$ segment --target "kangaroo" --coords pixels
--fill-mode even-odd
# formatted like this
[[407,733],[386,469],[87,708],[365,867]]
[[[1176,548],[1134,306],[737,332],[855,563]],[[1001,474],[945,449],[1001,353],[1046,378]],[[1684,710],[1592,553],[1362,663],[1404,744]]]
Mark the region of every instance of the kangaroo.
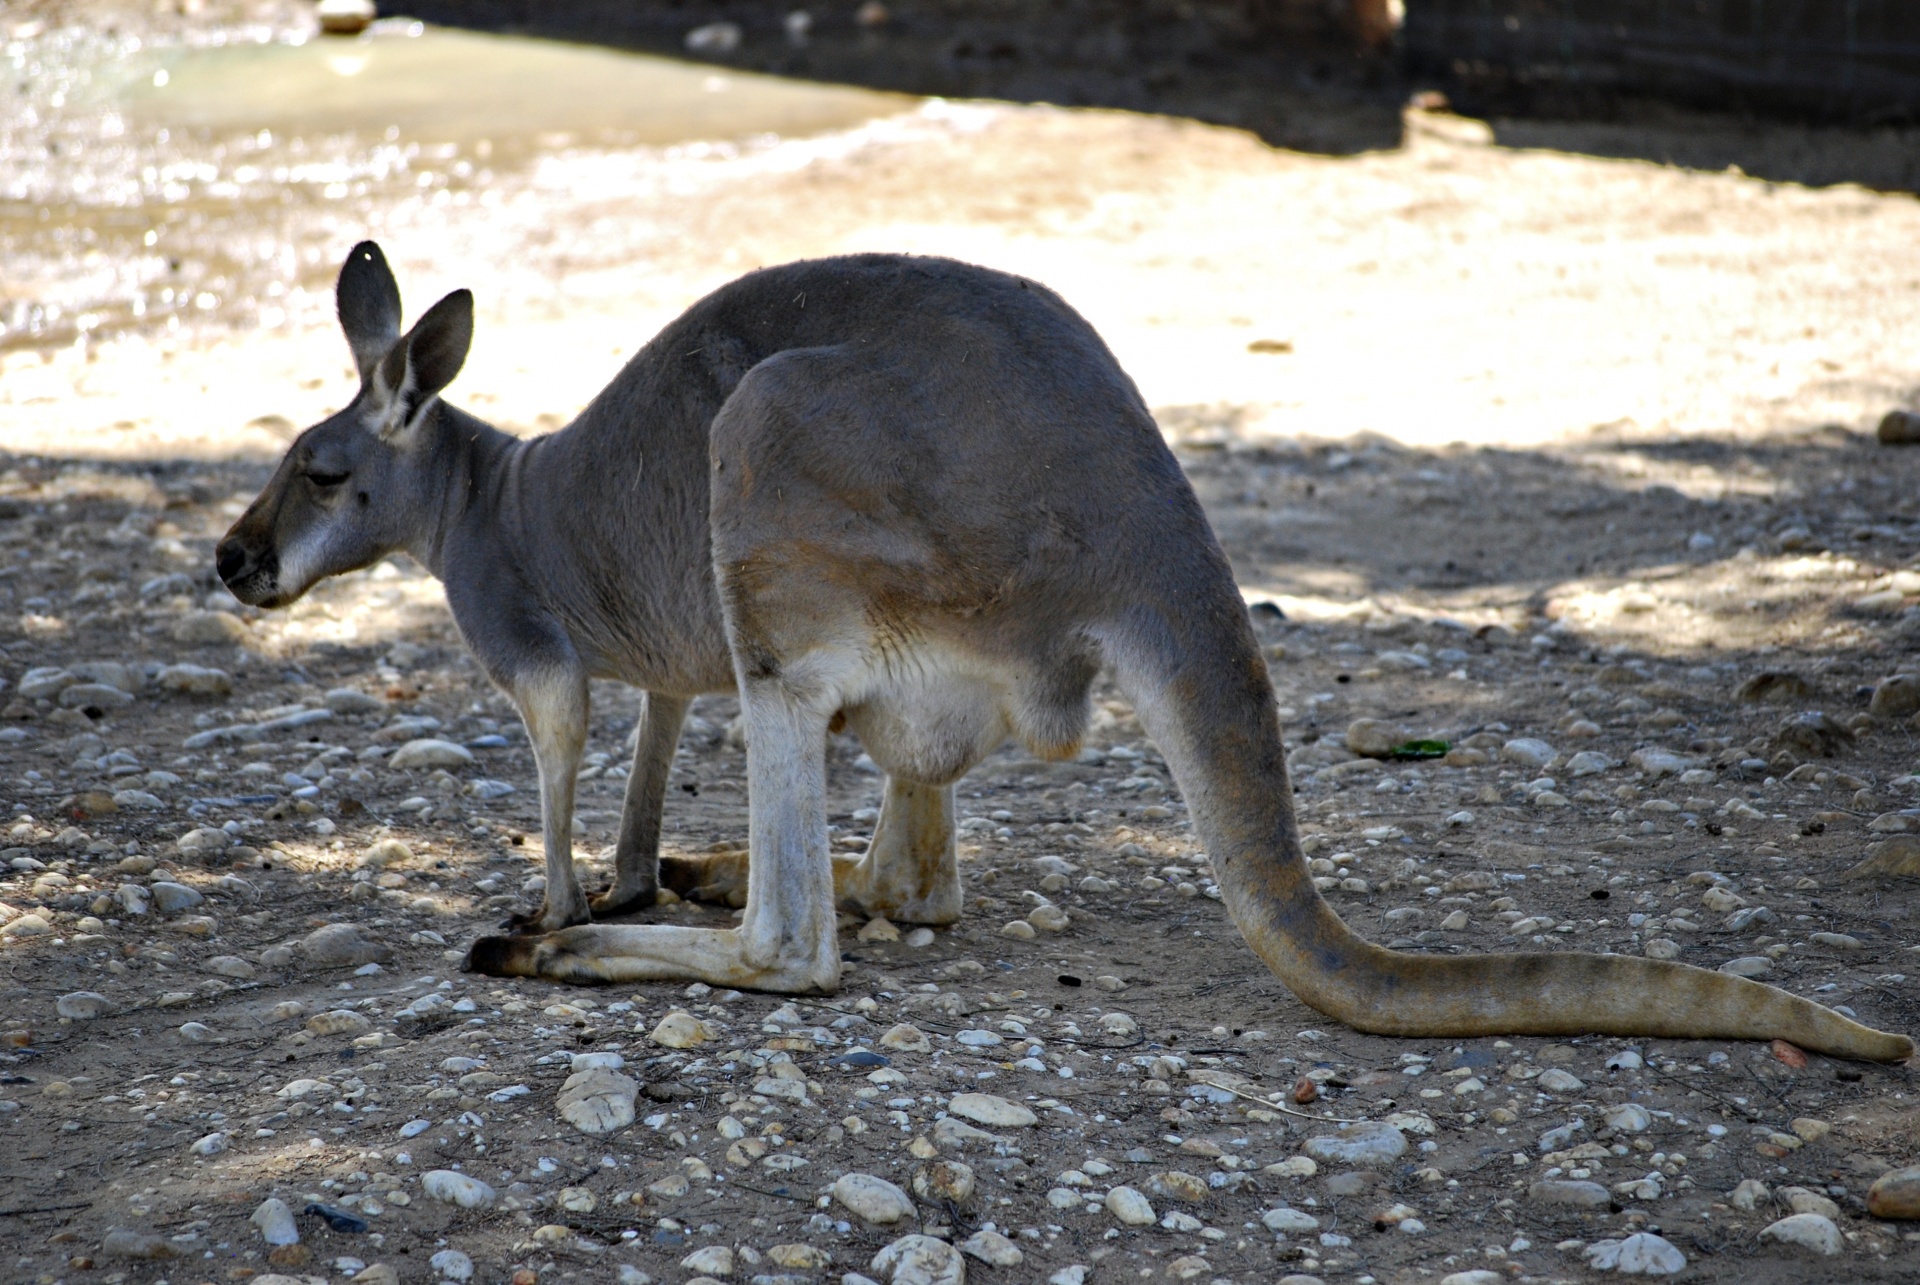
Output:
[[[866,254],[765,268],[718,289],[669,324],[565,430],[519,441],[443,401],[473,332],[471,294],[448,294],[402,335],[399,289],[377,246],[355,247],[338,278],[337,310],[361,378],[348,408],[305,431],[217,550],[217,573],[242,602],[283,608],[316,582],[404,548],[440,578],[467,645],[521,712],[539,764],[547,881],[544,908],[517,934],[479,937],[468,951],[469,970],[580,983],[686,980],[779,992],[832,993],[840,981],[836,906],[915,923],[953,923],[962,909],[952,822],[954,782],[1010,736],[1049,759],[1074,753],[1089,722],[1089,686],[1105,664],[1171,767],[1241,936],[1278,977],[1313,1009],[1365,1031],[1410,1036],[1601,1033],[1670,1037],[1780,1038],[1839,1057],[1907,1059],[1913,1043],[1752,980],[1644,958],[1566,952],[1429,958],[1389,952],[1354,935],[1313,888],[1299,842],[1274,694],[1225,555],[1136,388],[1089,325],[1053,292],[1019,277],[942,259]],[[657,858],[667,768],[691,698],[737,691],[747,734],[749,857]],[[592,676],[621,680],[646,691],[610,888],[589,902],[572,872],[570,826]],[[886,773],[883,807],[867,854],[836,857],[827,848],[824,742],[841,719]],[[662,885],[700,896],[744,896],[744,918],[733,930],[596,921],[651,905]]]

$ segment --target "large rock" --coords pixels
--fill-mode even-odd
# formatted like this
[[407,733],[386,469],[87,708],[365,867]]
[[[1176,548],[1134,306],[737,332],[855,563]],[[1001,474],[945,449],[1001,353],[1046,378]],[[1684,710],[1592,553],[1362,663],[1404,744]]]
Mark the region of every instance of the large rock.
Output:
[[388,947],[364,937],[357,925],[336,923],[321,926],[301,941],[300,949],[307,962],[317,967],[356,967],[371,963],[385,963],[393,957]]
[[1847,871],[1845,877],[1849,879],[1872,877],[1909,877],[1920,876],[1920,834],[1899,834],[1872,845],[1867,859]]
[[164,666],[156,675],[156,682],[163,691],[186,696],[216,698],[228,696],[234,689],[234,681],[225,670],[185,663]]
[[838,1203],[867,1222],[885,1226],[912,1216],[914,1208],[912,1200],[901,1188],[886,1180],[869,1174],[854,1172],[843,1174],[832,1186],[832,1196]]
[[681,1049],[692,1048],[713,1038],[714,1032],[709,1024],[682,1009],[668,1014],[658,1023],[648,1037],[654,1043],[668,1048]]
[[1895,720],[1909,717],[1920,711],[1920,674],[1896,674],[1880,681],[1876,686],[1871,697],[1870,712],[1877,718]]
[[497,1197],[495,1190],[484,1182],[463,1173],[447,1170],[432,1170],[422,1177],[422,1189],[431,1199],[469,1209],[486,1209],[493,1205]]
[[574,1073],[567,1079],[558,1096],[557,1103],[561,1118],[584,1134],[597,1135],[613,1132],[632,1124],[636,1116],[635,1107],[639,1084],[634,1080],[608,1067],[588,1067]]
[[1344,1126],[1339,1133],[1310,1138],[1302,1148],[1308,1156],[1319,1162],[1371,1168],[1389,1165],[1407,1150],[1407,1142],[1403,1133],[1395,1126],[1380,1122],[1363,1122]]
[[961,1093],[953,1096],[948,1103],[948,1112],[976,1123],[996,1127],[1028,1127],[1037,1123],[1037,1116],[1029,1108],[996,1095],[980,1093]]
[[1884,1174],[1871,1185],[1867,1197],[1868,1212],[1876,1217],[1897,1220],[1920,1220],[1920,1166],[1913,1166]]
[[1586,1248],[1585,1253],[1590,1265],[1597,1271],[1614,1271],[1624,1275],[1640,1275],[1657,1276],[1676,1274],[1685,1269],[1687,1261],[1681,1250],[1660,1236],[1644,1232],[1631,1235],[1622,1240],[1607,1239],[1595,1242]]
[[1122,1185],[1110,1189],[1104,1199],[1105,1207],[1112,1216],[1121,1223],[1128,1226],[1151,1226],[1156,1220],[1156,1213],[1152,1205],[1142,1193],[1132,1187]]
[[1605,1187],[1596,1182],[1564,1179],[1546,1179],[1532,1183],[1528,1190],[1529,1199],[1537,1203],[1562,1205],[1583,1208],[1605,1209],[1611,1205],[1612,1197]]
[[1506,741],[1500,750],[1500,757],[1505,761],[1534,769],[1544,769],[1550,766],[1557,756],[1552,746],[1546,742],[1535,738],[1516,738]]
[[1383,759],[1390,757],[1394,749],[1413,739],[1412,733],[1402,726],[1386,720],[1374,719],[1359,719],[1350,723],[1344,736],[1347,749],[1366,758]]
[[1843,1239],[1837,1226],[1831,1218],[1819,1213],[1796,1213],[1776,1221],[1761,1231],[1760,1238],[1802,1247],[1824,1257],[1838,1255],[1843,1247]]
[[173,626],[172,635],[175,642],[191,646],[230,644],[244,642],[250,635],[245,623],[232,613],[221,611],[195,611],[185,615]]
[[456,743],[439,739],[423,738],[407,742],[386,761],[394,769],[407,770],[462,767],[472,765],[475,760],[471,751]]
[[959,1251],[945,1241],[929,1236],[916,1234],[903,1237],[882,1248],[871,1262],[870,1269],[890,1285],[964,1285],[966,1278],[965,1260]]

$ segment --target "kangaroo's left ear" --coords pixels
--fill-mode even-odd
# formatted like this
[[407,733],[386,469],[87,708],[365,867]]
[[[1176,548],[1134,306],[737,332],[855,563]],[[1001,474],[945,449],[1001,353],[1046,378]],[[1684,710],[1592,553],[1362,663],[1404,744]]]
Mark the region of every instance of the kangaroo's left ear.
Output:
[[379,416],[373,427],[382,438],[399,445],[408,439],[435,397],[457,376],[469,352],[473,326],[473,296],[468,289],[452,291],[429,309],[406,335],[387,352],[368,384]]

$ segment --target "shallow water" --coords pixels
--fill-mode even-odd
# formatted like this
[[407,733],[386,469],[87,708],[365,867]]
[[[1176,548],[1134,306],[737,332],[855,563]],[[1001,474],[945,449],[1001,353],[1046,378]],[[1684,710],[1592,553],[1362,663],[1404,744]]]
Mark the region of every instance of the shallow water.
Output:
[[71,28],[9,41],[1,65],[17,91],[0,98],[0,250],[8,269],[0,285],[0,350],[46,349],[132,331],[176,331],[188,324],[277,325],[322,305],[341,251],[360,236],[440,206],[510,205],[542,164],[558,156],[617,155],[665,174],[690,156],[727,156],[844,130],[913,108],[914,98],[714,70],[661,58],[536,40],[445,31],[390,20],[351,40],[258,30],[223,32],[199,47],[142,44],[137,38]]
[[195,131],[212,138],[267,129],[290,137],[347,134],[466,145],[488,140],[496,151],[577,143],[632,146],[743,138],[754,134],[807,135],[845,127],[904,108],[912,99],[856,89],[808,84],[755,74],[727,73],[656,57],[552,42],[432,29],[412,23],[377,27],[358,38],[168,50],[130,61],[114,95],[132,122]]

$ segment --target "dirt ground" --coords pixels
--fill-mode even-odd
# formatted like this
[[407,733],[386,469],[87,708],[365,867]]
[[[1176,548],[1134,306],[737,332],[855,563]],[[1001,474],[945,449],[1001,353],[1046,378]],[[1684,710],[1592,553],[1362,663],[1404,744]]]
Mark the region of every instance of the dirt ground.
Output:
[[[1589,1250],[1647,1231],[1685,1257],[1684,1280],[1770,1284],[1913,1280],[1920,1226],[1868,1216],[1869,1184],[1920,1159],[1913,1069],[1847,1064],[1763,1044],[1616,1039],[1395,1040],[1355,1034],[1300,1005],[1239,942],[1161,759],[1110,688],[1079,760],[1047,765],[1007,748],[960,785],[968,917],[949,931],[846,924],[847,982],[824,1001],[657,985],[582,991],[460,974],[463,945],[538,896],[537,789],[524,733],[464,654],[436,584],[405,554],[324,585],[287,613],[246,610],[216,585],[210,551],[296,431],[353,393],[327,290],[348,245],[374,234],[393,258],[413,314],[445,288],[475,288],[481,329],[451,400],[521,433],[560,427],[657,327],[706,290],[757,264],[864,248],[953,254],[1042,278],[1096,322],[1155,408],[1234,562],[1271,660],[1313,867],[1336,909],[1365,936],[1409,951],[1606,950],[1738,968],[1892,1030],[1920,1032],[1913,880],[1848,873],[1920,842],[1920,682],[1920,593],[1920,449],[1876,443],[1879,416],[1920,402],[1920,209],[1909,194],[1789,184],[1502,140],[1519,126],[1410,112],[1401,143],[1342,157],[1283,151],[1240,131],[1166,117],[976,102],[925,102],[824,137],[660,149],[540,139],[496,166],[477,148],[396,139],[168,136],[54,104],[46,75],[7,110],[0,322],[0,860],[0,1278],[18,1282],[615,1281],[922,1279],[874,1258],[909,1233],[954,1243],[974,1281],[1442,1282],[1604,1281]],[[741,844],[747,803],[731,698],[702,699],[675,764],[665,849],[693,854]],[[600,688],[578,816],[589,887],[613,838],[636,696]],[[639,1092],[632,1123],[590,1135],[560,1114],[580,1054],[610,1054]],[[6,32],[15,70],[84,67],[101,32],[30,16]],[[861,847],[880,792],[854,740],[830,753],[835,845]],[[1345,748],[1363,717],[1451,743],[1449,759],[1383,764]],[[1361,1164],[1318,1141],[1355,1119],[1387,1122],[1388,1152]],[[884,1223],[854,1213],[843,1174],[884,1178],[905,1193]],[[407,771],[385,760],[428,735],[463,746],[472,763]],[[1832,1255],[1761,1234],[1792,1214],[1832,1220]],[[252,1218],[272,1198],[292,1208],[300,1241],[272,1247]],[[431,1195],[456,1168],[493,1192],[473,1209]],[[728,908],[681,903],[649,918],[724,926]],[[260,33],[295,29],[298,10],[259,10]],[[356,949],[329,953],[325,925],[352,925]],[[1807,142],[1779,130],[1784,166]]]

